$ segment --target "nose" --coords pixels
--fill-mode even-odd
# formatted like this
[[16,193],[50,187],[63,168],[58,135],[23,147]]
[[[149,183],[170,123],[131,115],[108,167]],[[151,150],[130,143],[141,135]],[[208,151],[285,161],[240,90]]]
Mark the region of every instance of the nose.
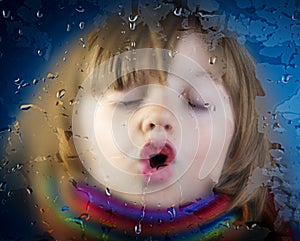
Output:
[[148,132],[155,129],[162,128],[167,132],[171,132],[173,129],[175,125],[175,118],[171,111],[166,108],[162,106],[156,105],[151,106],[145,107],[144,112],[144,117],[142,120],[142,131],[144,132]]

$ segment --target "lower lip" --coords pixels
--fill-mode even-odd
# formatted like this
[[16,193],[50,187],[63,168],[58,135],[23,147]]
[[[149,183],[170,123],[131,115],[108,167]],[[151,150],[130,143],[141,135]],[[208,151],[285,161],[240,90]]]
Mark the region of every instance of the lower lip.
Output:
[[[150,154],[153,154],[153,148],[151,143],[147,143],[144,147],[141,154],[142,158],[141,171],[144,176],[145,176],[145,180],[150,183],[162,183],[170,179],[170,178],[173,174],[174,170],[174,166],[173,164],[175,157],[175,149],[171,143],[167,142],[168,143],[163,143],[165,144],[163,150],[159,151],[159,153],[166,154],[167,154],[168,158],[166,162],[166,166],[161,167],[157,168],[152,168],[150,165],[149,160],[148,158]],[[164,149],[165,147],[166,149],[165,151]]]
[[143,173],[147,182],[152,183],[162,183],[168,180],[169,180],[173,173],[173,165],[169,164],[169,165],[162,167],[158,169],[152,167],[150,171],[148,168],[149,167],[143,168]]

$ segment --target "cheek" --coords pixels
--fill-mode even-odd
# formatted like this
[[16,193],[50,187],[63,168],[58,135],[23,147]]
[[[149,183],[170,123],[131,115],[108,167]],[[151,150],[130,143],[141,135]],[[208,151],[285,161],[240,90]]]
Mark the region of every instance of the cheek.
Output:
[[126,124],[126,131],[130,144],[136,148],[142,148],[145,143],[145,141],[149,139],[150,137],[148,134],[142,133],[141,128],[142,123],[141,122],[141,116],[136,112],[135,112],[129,116],[127,121]]
[[112,128],[112,113],[104,109],[102,109],[98,108],[95,113],[94,120],[94,126],[90,128],[94,128],[94,132],[97,143],[97,145],[101,150],[104,154],[107,150],[109,150],[113,147]]
[[235,131],[235,124],[233,118],[234,120],[233,115],[232,113],[232,116],[230,120],[228,120],[226,125],[227,131],[227,138],[231,140]]
[[[208,117],[204,116],[197,122],[197,126],[196,127],[199,134],[198,143],[197,142],[198,146],[196,153],[195,152],[191,150],[190,146],[192,146],[191,144],[196,140],[192,139],[183,140],[183,146],[184,144],[186,155],[191,157],[188,158],[194,158],[192,166],[201,166],[208,152],[209,148],[213,148],[212,144],[211,146],[213,136],[212,135],[212,130],[213,128],[211,122]],[[192,154],[196,155],[194,157],[190,156],[190,155],[194,155]]]
[[201,156],[201,160],[206,156],[209,149],[209,148],[213,148],[212,143],[213,137],[212,132],[212,125],[206,123],[202,125],[199,128],[199,132],[200,136],[199,141],[199,146],[197,154],[200,158]]

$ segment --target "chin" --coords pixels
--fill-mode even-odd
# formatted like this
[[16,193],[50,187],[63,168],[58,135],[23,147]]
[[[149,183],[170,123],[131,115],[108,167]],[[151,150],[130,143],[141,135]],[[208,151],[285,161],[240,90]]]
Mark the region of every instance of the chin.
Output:
[[187,181],[184,178],[167,187],[158,191],[149,192],[145,191],[145,193],[137,194],[122,193],[120,192],[115,194],[116,197],[121,200],[128,203],[133,203],[133,204],[146,207],[148,209],[166,209],[170,207],[177,207],[182,205],[189,204],[193,202],[213,195],[213,183],[209,180],[190,180],[190,177]]

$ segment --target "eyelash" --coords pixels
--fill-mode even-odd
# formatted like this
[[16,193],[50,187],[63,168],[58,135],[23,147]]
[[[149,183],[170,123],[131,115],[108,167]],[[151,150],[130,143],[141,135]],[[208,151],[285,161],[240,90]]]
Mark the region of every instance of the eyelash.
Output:
[[188,102],[189,107],[190,107],[195,110],[198,111],[206,111],[208,110],[206,102],[205,104],[194,104],[190,99]]
[[207,110],[207,108],[205,104],[195,104],[190,100],[188,100],[188,105],[192,108],[198,110]]
[[188,106],[197,111],[204,111],[208,110],[208,105],[207,103],[201,104],[203,103],[196,103],[192,100],[191,99],[188,95],[189,94],[184,92],[180,94],[179,97],[184,99],[184,100],[188,105]]
[[137,106],[144,100],[142,99],[135,99],[137,100],[122,101],[118,102],[118,105],[121,105],[125,107],[132,107]]

